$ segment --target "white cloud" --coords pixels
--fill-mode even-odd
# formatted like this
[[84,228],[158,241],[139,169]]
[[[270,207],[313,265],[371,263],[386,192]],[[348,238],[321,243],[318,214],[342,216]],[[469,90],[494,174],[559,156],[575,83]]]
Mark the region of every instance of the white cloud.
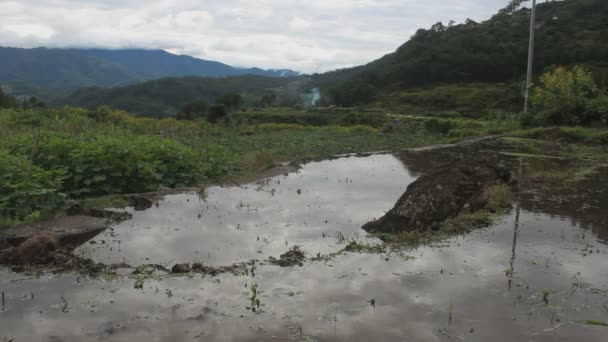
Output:
[[266,68],[289,68],[307,72],[325,71],[341,67],[364,64],[394,50],[408,39],[419,28],[428,27],[436,22],[453,20],[461,22],[468,18],[484,20],[506,4],[507,0],[453,0],[431,1],[409,0],[211,0],[95,0],[88,1],[65,0],[0,0],[0,45],[20,47],[96,47],[115,48],[132,47],[165,49],[175,53],[192,54],[196,57],[218,61],[237,66],[256,66]]
[[299,17],[294,17],[290,22],[290,27],[294,30],[304,30],[308,29],[313,25],[310,21],[303,19]]

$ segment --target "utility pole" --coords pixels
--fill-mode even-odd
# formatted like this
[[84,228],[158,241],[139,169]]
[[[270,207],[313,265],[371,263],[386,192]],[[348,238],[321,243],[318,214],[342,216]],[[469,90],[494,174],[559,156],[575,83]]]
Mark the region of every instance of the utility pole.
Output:
[[529,99],[529,94],[531,85],[533,69],[534,53],[535,32],[536,26],[536,0],[532,0],[531,20],[530,29],[529,49],[528,58],[527,78],[526,81],[525,96],[524,113],[528,113]]

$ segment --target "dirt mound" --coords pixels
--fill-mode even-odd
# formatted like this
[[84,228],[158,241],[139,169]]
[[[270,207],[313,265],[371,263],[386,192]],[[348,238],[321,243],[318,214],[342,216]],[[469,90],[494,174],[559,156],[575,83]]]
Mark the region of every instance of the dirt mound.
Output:
[[13,262],[19,264],[27,264],[44,257],[58,249],[58,244],[55,238],[48,233],[44,232],[34,235],[22,243],[16,248],[14,249],[13,256]]
[[272,257],[268,258],[269,263],[282,267],[292,267],[297,265],[302,266],[306,258],[304,252],[300,250],[300,249],[297,245],[290,250],[284,254],[280,255],[279,259]]
[[410,185],[405,193],[398,201],[393,209],[380,219],[366,224],[362,228],[369,232],[392,233],[407,231],[416,231],[435,230],[440,228],[441,223],[447,219],[455,217],[462,213],[470,213],[484,208],[487,201],[484,197],[484,191],[494,185],[508,183],[513,181],[510,172],[495,161],[489,160],[462,159],[453,163],[437,168],[434,172],[423,175]]

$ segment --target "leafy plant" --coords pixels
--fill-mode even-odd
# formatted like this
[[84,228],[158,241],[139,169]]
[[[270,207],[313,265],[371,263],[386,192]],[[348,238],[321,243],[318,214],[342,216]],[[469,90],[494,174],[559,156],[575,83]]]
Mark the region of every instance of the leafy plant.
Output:
[[4,151],[0,150],[0,217],[11,219],[21,220],[40,215],[44,211],[50,211],[62,205],[65,197],[61,190],[64,173],[58,170],[44,170],[36,166],[32,166],[28,173],[28,167],[29,161],[25,158],[11,155]]
[[[233,156],[221,147],[207,146],[199,153],[193,149],[173,140],[149,136],[137,136],[127,133],[111,135],[87,134],[77,137],[59,133],[52,133],[47,131],[42,134],[40,146],[34,158],[34,164],[46,170],[60,170],[65,176],[62,190],[74,197],[86,197],[120,193],[131,193],[153,191],[163,187],[180,187],[193,184],[207,178],[214,178],[230,172],[230,160]],[[12,137],[6,141],[7,148],[18,155],[24,156],[28,155],[32,134],[21,134]]]
[[598,89],[594,82],[591,74],[578,65],[570,69],[560,67],[551,72],[546,73],[540,77],[541,85],[534,88],[533,94],[531,98],[531,102],[536,113],[536,120],[538,124],[547,125],[571,125],[588,124],[590,118],[584,114],[590,99],[595,98],[598,94]]

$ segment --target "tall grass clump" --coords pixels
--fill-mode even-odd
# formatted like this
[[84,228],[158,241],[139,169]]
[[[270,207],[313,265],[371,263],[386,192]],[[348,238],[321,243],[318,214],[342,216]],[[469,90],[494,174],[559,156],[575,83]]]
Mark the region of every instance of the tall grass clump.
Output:
[[275,158],[273,151],[263,150],[261,151],[255,151],[247,153],[243,156],[242,161],[243,169],[252,172],[258,172],[269,168],[274,166]]

